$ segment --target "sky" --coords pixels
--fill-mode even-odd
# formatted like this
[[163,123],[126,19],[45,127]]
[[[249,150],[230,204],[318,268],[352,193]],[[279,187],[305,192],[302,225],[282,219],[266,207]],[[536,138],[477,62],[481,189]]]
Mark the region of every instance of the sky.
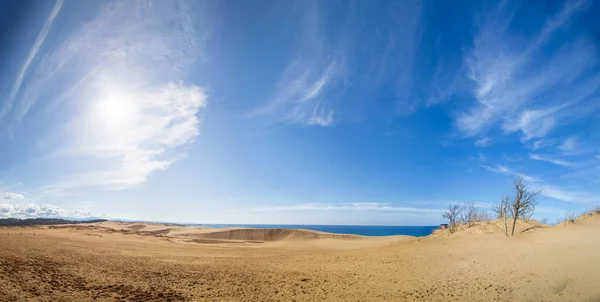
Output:
[[0,1],[0,217],[25,217],[106,218],[196,223],[398,225],[431,225],[444,222],[440,215],[449,204],[473,202],[484,211],[511,191],[513,178],[521,175],[530,189],[542,189],[535,217],[553,222],[600,204],[600,29],[599,1],[228,1],[36,1]]

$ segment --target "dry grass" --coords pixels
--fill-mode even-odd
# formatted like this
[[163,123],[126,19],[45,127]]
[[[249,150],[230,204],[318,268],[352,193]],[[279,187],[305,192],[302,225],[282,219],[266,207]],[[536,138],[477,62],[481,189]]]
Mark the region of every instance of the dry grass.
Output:
[[591,207],[585,211],[583,215],[586,216],[593,216],[600,215],[600,204],[599,206],[595,206]]

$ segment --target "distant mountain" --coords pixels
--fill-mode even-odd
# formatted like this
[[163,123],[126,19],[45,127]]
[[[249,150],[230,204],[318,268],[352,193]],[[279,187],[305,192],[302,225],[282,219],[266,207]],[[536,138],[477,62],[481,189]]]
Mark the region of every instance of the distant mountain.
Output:
[[24,219],[8,218],[0,219],[0,226],[22,226],[45,225],[68,224],[74,224],[95,223],[108,221],[109,220],[103,219],[79,220],[70,220],[54,218],[34,218]]

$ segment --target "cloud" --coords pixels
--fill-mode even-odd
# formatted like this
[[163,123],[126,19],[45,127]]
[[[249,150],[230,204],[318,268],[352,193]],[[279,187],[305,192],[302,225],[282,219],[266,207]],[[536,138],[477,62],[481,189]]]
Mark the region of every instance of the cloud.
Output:
[[538,214],[546,214],[563,215],[567,212],[566,210],[562,208],[546,207],[540,206],[536,206],[535,211]]
[[554,126],[556,122],[555,113],[567,105],[562,105],[540,110],[525,110],[521,112],[520,117],[516,120],[506,120],[502,126],[504,130],[510,133],[520,131],[523,135],[523,140],[528,140],[537,137],[544,137]]
[[571,203],[587,203],[600,201],[600,197],[590,193],[570,190],[544,183],[542,179],[525,175],[514,171],[502,165],[496,165],[495,167],[485,166],[482,167],[492,172],[513,176],[522,176],[525,181],[528,182],[535,183],[537,187],[542,190],[541,195],[555,199]]
[[107,186],[119,189],[143,184],[151,173],[166,169],[186,154],[181,147],[194,142],[200,133],[198,112],[207,104],[207,96],[203,88],[184,81],[191,65],[199,58],[204,58],[202,33],[196,32],[196,25],[188,14],[190,9],[185,2],[139,1],[113,1],[106,4],[95,16],[72,31],[44,56],[20,96],[17,116],[24,117],[34,106],[39,106],[42,113],[51,116],[61,115],[63,128],[55,129],[50,138],[59,149],[53,155],[76,159],[90,164],[62,178],[57,186]]
[[[373,7],[367,3],[355,2],[336,7],[335,12],[323,2],[313,1],[300,1],[301,20],[296,24],[293,19],[287,20],[294,30],[284,42],[297,45],[288,62],[282,68],[282,74],[277,80],[272,93],[257,110],[253,110],[249,115],[265,117],[278,123],[311,126],[331,126],[345,119],[362,119],[366,115],[383,108],[386,114],[413,114],[419,107],[436,104],[449,96],[447,87],[451,85],[455,77],[455,65],[441,60],[437,54],[430,54],[430,50],[420,52],[423,28],[422,21],[423,2],[408,0],[400,3],[389,3],[389,8]],[[376,23],[364,16],[377,14],[379,19]],[[429,62],[429,57],[434,57],[434,62]],[[427,52],[427,58],[422,57]]]
[[28,70],[33,60],[36,56],[40,48],[44,42],[51,28],[55,18],[62,8],[63,0],[57,0],[38,35],[23,64],[20,69],[18,74],[15,80],[9,96],[6,100],[5,104],[0,112],[0,120],[2,120],[10,111],[16,97],[20,90],[24,77]]
[[591,203],[600,201],[600,197],[599,197],[587,192],[574,191],[568,190],[550,185],[543,184],[541,187],[542,191],[542,195],[552,198],[572,203]]
[[502,165],[496,165],[495,167],[491,167],[486,165],[483,165],[484,168],[489,171],[502,174],[513,176],[519,176],[523,177],[524,180],[530,182],[537,182],[542,181],[538,178],[530,176],[520,173],[518,173]]
[[283,72],[275,87],[273,96],[264,105],[250,114],[254,116],[267,116],[280,123],[327,127],[335,123],[336,116],[332,95],[327,93],[336,86],[343,71],[343,53],[335,43],[328,41],[324,32],[325,26],[320,6],[317,2],[306,1],[302,3],[302,11],[298,26],[299,31],[298,38],[299,45]]
[[568,25],[570,20],[585,8],[583,1],[567,2],[560,12],[540,29],[536,35],[525,40],[516,38],[510,31],[515,14],[506,4],[486,18],[473,42],[473,47],[465,59],[470,78],[474,85],[472,93],[476,103],[457,115],[455,122],[456,128],[467,138],[491,131],[497,124],[507,133],[521,132],[523,140],[545,137],[557,124],[573,122],[578,115],[584,114],[576,106],[597,92],[597,85],[600,75],[594,68],[597,64],[596,49],[593,42],[582,35],[574,34],[558,48],[550,49],[547,44],[553,39],[554,34]]
[[577,138],[573,136],[566,138],[566,140],[561,144],[560,144],[558,148],[563,152],[567,154],[579,153],[581,147]]
[[493,141],[492,140],[492,139],[485,137],[487,138],[482,138],[475,141],[475,145],[481,147],[486,147],[491,145]]
[[[193,142],[199,134],[199,120],[196,115],[199,109],[205,105],[205,95],[199,87],[187,87],[183,85],[168,84],[155,91],[149,90],[140,91],[128,96],[117,93],[116,96],[122,98],[123,102],[127,102],[132,106],[125,119],[106,122],[109,116],[97,116],[103,113],[96,108],[91,109],[89,113],[81,116],[77,123],[84,126],[84,130],[76,134],[78,139],[75,145],[67,152],[103,159],[110,159],[112,163],[108,169],[90,172],[79,175],[77,181],[83,184],[102,185],[128,186],[140,184],[146,181],[147,176],[154,171],[167,169],[177,158],[171,156],[161,159],[167,151],[175,149],[183,145]],[[98,108],[104,106],[106,101],[111,99],[109,95],[105,99],[99,100]],[[114,110],[109,110],[107,114],[114,115]]]
[[540,139],[533,141],[533,143],[528,146],[530,149],[535,150],[547,148],[556,145],[558,141],[555,139]]
[[276,115],[276,119],[283,123],[300,124],[315,126],[331,126],[334,122],[334,113],[332,109],[328,107],[324,92],[329,85],[334,81],[339,68],[339,63],[331,62],[322,67],[312,62],[307,58],[300,58],[289,65],[278,85],[278,91],[275,98],[267,107],[257,110],[255,114],[263,114]]
[[529,154],[529,158],[540,161],[544,161],[557,165],[565,167],[569,167],[574,166],[574,164],[570,162],[558,159],[553,158],[539,154]]
[[68,211],[56,206],[45,204],[0,204],[0,218],[16,218],[20,219],[35,218],[51,218],[74,219],[88,219],[102,217],[104,215],[96,215],[89,212],[79,211]]
[[500,173],[505,174],[509,174],[509,172],[510,170],[504,166],[500,165],[495,166],[497,167],[492,167],[485,165],[483,167],[488,170],[492,172]]
[[445,209],[418,208],[410,207],[402,207],[394,206],[388,203],[368,202],[362,202],[358,203],[310,203],[293,205],[277,206],[265,207],[254,209],[254,211],[273,211],[277,212],[282,211],[397,211],[404,212],[427,213],[441,213]]
[[3,199],[9,201],[13,199],[23,199],[25,198],[23,194],[16,193],[12,192],[4,192],[3,195]]

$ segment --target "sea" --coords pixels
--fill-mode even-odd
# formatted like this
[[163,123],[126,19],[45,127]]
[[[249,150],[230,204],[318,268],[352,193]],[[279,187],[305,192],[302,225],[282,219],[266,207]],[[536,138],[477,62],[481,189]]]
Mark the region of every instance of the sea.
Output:
[[381,236],[404,235],[420,237],[429,235],[439,226],[366,226],[344,225],[308,225],[264,224],[192,224],[194,225],[215,228],[236,227],[259,228],[274,228],[297,229],[305,229],[338,234],[350,234],[368,236]]

